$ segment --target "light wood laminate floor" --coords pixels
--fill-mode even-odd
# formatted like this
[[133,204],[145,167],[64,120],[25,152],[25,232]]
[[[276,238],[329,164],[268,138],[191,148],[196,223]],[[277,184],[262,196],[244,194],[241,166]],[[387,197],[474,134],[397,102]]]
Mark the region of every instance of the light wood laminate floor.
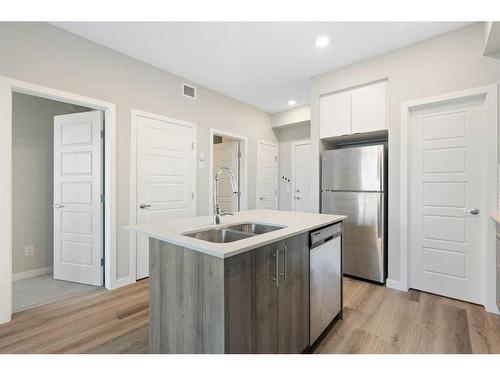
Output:
[[[315,353],[500,353],[500,317],[486,312],[482,307],[426,293],[415,291],[404,293],[361,281],[345,278],[345,300],[344,319],[337,322],[316,348]],[[112,291],[101,290],[14,314],[11,322],[0,326],[0,353],[148,353],[148,280],[143,280],[132,285]]]

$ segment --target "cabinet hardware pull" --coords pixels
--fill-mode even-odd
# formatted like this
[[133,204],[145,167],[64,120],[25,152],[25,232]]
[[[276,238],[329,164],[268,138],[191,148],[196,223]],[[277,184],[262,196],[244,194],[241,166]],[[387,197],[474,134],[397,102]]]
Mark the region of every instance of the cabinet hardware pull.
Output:
[[275,251],[275,253],[271,255],[275,258],[275,277],[272,277],[272,279],[275,283],[275,287],[279,287],[279,249],[278,247]]
[[279,276],[283,276],[285,281],[286,281],[287,277],[287,245],[284,245],[284,249],[282,253],[283,253],[284,257],[284,272],[279,274],[281,275]]

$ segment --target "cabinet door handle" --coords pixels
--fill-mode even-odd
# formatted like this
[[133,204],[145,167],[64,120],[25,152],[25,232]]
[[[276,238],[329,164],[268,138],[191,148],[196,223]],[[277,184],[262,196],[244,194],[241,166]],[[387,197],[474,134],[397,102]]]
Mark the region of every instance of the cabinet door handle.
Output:
[[287,277],[287,245],[284,245],[283,253],[284,257],[284,272],[279,274],[281,275],[279,276],[283,276],[285,281],[286,281]]
[[275,283],[275,287],[279,287],[279,249],[278,247],[272,255],[275,259],[275,277],[272,277],[272,279]]

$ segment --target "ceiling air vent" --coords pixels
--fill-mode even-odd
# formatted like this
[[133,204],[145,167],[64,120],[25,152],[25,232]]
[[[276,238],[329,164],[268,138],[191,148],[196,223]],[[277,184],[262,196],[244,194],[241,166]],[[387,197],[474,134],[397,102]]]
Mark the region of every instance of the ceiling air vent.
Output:
[[196,88],[192,86],[185,84],[183,84],[183,95],[192,99],[196,99]]

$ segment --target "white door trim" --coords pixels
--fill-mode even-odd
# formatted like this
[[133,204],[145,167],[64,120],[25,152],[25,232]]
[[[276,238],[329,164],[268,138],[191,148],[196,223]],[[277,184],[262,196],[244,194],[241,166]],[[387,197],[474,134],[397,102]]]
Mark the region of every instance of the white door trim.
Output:
[[294,193],[296,189],[295,180],[295,148],[296,146],[305,145],[311,145],[312,148],[312,142],[309,140],[303,140],[301,141],[293,142],[291,145],[292,149],[291,172],[292,186],[291,193],[292,205],[292,209],[294,212],[296,208],[295,205],[296,201],[294,198]]
[[115,104],[92,98],[0,76],[0,236],[1,240],[0,245],[0,323],[10,321],[12,312],[12,193],[11,189],[12,175],[12,93],[16,92],[87,107],[104,111],[105,117],[105,217],[104,247],[105,261],[105,287],[110,290],[128,283],[116,278],[116,122],[116,109]]
[[[409,247],[410,213],[409,191],[410,183],[410,163],[409,130],[411,111],[425,105],[445,102],[472,97],[484,97],[485,103],[488,138],[485,142],[487,149],[488,161],[486,167],[487,183],[484,190],[486,205],[485,215],[496,214],[497,208],[497,135],[498,130],[497,111],[497,84],[496,84],[405,102],[401,106],[401,153],[400,158],[401,162],[400,169],[401,180],[400,191],[400,220],[401,224],[400,231],[400,281],[399,285],[394,280],[391,284],[399,289],[407,291],[410,284],[410,258],[408,252]],[[487,229],[487,248],[483,249],[482,264],[484,276],[481,285],[482,292],[481,300],[487,311],[499,313],[496,303],[495,260],[495,227],[492,220],[487,220],[488,224]]]
[[[256,199],[255,203],[257,208],[259,205],[259,199],[260,193],[259,189],[260,171],[258,167],[260,163],[259,164],[259,159],[260,155],[258,154],[259,146],[260,144],[273,146],[276,147],[277,163],[276,173],[275,177],[276,189],[279,190],[279,184],[278,186],[279,180],[279,146],[277,143],[266,141],[261,140],[257,140],[257,158],[256,169],[257,167],[256,176]],[[275,209],[278,209],[278,205],[279,197],[276,193],[276,200]]]
[[214,150],[213,143],[213,139],[214,135],[230,137],[240,142],[241,147],[241,151],[240,182],[243,188],[237,187],[241,193],[240,197],[241,211],[248,210],[248,181],[247,174],[248,168],[247,164],[248,160],[248,139],[246,136],[214,128],[210,128],[209,139],[209,192],[208,213],[210,216],[213,212],[213,154]]
[[[130,225],[137,224],[137,118],[142,116],[148,118],[171,123],[191,128],[193,132],[193,148],[192,150],[194,163],[193,168],[193,191],[195,199],[193,201],[193,216],[197,215],[197,154],[197,125],[192,123],[136,109],[131,109],[130,151]],[[131,283],[136,281],[136,256],[137,251],[136,240],[136,233],[130,230],[130,254],[131,276]]]

